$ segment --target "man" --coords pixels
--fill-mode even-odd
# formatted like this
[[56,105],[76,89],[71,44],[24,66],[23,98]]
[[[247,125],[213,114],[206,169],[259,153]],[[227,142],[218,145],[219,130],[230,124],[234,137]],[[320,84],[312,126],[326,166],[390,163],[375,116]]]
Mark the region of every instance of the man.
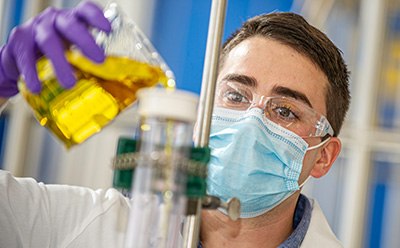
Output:
[[[209,192],[226,200],[230,197],[238,196],[242,203],[242,218],[236,222],[232,222],[224,215],[217,211],[204,211],[202,218],[201,240],[205,246],[211,247],[251,247],[298,247],[302,244],[306,247],[334,247],[339,246],[326,223],[317,204],[300,195],[298,184],[303,185],[309,176],[320,178],[328,172],[340,151],[341,143],[337,137],[349,105],[348,72],[339,51],[325,35],[307,23],[300,16],[289,13],[276,13],[256,17],[247,21],[224,45],[220,61],[220,68],[210,141],[213,156],[209,166]],[[330,235],[320,235],[325,232]]]
[[[341,145],[338,135],[349,105],[348,71],[339,51],[326,36],[306,22],[299,15],[288,13],[275,13],[250,19],[225,43],[220,60],[220,67],[210,139],[212,157],[209,167],[208,192],[225,200],[233,196],[238,196],[242,203],[241,217],[237,222],[230,221],[226,215],[218,211],[202,211],[201,247],[341,247],[330,229],[317,203],[300,194],[300,189],[310,176],[320,178],[328,172],[340,151]],[[16,179],[6,172],[0,171],[0,227],[0,247],[122,247],[124,231],[118,219],[129,211],[128,201],[114,190],[96,191],[79,187],[39,184],[32,179]],[[34,67],[35,59],[44,54],[52,60],[62,85],[70,88],[74,83],[73,74],[62,55],[65,42],[77,45],[91,60],[102,61],[104,56],[87,33],[86,26],[93,26],[109,32],[110,27],[95,4],[85,3],[71,10],[48,10],[14,31],[6,45],[0,51],[0,95],[7,98],[18,93],[16,82],[19,75],[24,76],[32,92],[40,92],[40,85]],[[74,36],[75,31],[83,35]]]

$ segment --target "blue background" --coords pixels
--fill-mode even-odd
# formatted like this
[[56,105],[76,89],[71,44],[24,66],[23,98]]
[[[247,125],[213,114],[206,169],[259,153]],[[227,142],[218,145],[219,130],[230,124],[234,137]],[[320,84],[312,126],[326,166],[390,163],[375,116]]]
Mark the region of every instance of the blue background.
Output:
[[[175,74],[178,88],[192,91],[198,93],[200,92],[208,28],[211,0],[196,0],[192,1],[184,0],[175,0],[173,1],[157,1],[151,39],[158,51],[164,58]],[[292,5],[292,0],[278,0],[268,1],[264,0],[234,1],[230,0],[228,3],[225,26],[224,40],[248,18],[256,15],[273,11],[289,11]]]

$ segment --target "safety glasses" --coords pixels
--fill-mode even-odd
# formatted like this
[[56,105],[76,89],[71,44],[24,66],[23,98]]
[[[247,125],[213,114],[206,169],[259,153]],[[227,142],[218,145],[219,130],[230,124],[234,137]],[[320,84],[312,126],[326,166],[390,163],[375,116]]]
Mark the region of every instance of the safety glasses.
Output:
[[325,116],[320,114],[303,102],[290,97],[276,96],[268,97],[254,93],[251,88],[243,84],[235,82],[221,82],[217,87],[215,102],[217,106],[237,110],[247,110],[251,108],[256,107],[263,109],[266,118],[279,125],[293,132],[302,137],[324,137],[328,135],[332,136],[334,135],[334,131]]

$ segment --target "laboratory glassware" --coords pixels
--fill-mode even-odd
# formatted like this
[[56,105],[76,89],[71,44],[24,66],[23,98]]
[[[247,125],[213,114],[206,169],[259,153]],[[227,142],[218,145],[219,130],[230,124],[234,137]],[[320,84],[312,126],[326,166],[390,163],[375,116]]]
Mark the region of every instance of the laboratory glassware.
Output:
[[65,56],[74,69],[77,80],[76,85],[71,89],[64,89],[58,82],[50,61],[45,56],[38,60],[37,65],[39,79],[42,83],[42,91],[38,94],[34,94],[29,91],[21,78],[19,82],[20,92],[32,109],[37,120],[59,139],[68,148],[81,143],[98,132],[118,116],[120,112],[131,106],[136,99],[136,93],[138,89],[159,85],[166,87],[174,87],[175,83],[173,74],[164,61],[137,25],[124,14],[116,3],[112,2],[104,9],[104,15],[111,22],[112,30],[109,34],[93,30],[93,34],[98,45],[104,49],[106,56],[104,63],[98,65],[84,57],[77,48],[72,46],[66,51]]
[[156,247],[160,248],[167,247],[179,248],[183,244],[181,230],[184,217],[186,213],[186,205],[187,201],[186,192],[187,166],[192,146],[193,124],[196,118],[197,110],[197,98],[195,94],[179,90],[154,89],[145,89],[138,92],[139,102],[138,108],[139,118],[138,153],[134,175],[131,204],[131,211],[126,236],[125,247],[146,248]]

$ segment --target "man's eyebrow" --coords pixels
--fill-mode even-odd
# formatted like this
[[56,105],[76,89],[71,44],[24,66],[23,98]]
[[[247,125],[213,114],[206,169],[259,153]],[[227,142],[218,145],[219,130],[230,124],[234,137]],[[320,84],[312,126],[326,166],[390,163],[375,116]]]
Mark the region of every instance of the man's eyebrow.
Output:
[[299,100],[305,103],[311,107],[312,109],[312,105],[306,95],[300,92],[286,87],[280,86],[274,86],[272,90],[272,94],[275,95],[284,96],[296,99],[297,100]]
[[233,74],[228,74],[224,77],[223,77],[222,81],[232,81],[240,83],[250,87],[256,87],[257,85],[257,81],[254,77],[241,74],[231,73]]

